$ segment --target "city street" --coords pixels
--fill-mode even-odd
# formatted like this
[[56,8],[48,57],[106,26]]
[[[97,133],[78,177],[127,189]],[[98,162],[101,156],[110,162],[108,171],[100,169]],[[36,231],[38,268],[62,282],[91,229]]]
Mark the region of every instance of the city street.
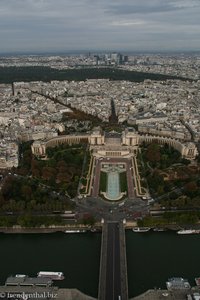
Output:
[[106,220],[113,220],[120,221],[124,219],[129,220],[133,220],[135,215],[141,217],[148,214],[149,210],[148,206],[145,204],[147,203],[142,200],[136,197],[134,200],[125,199],[116,203],[117,202],[112,202],[104,200],[100,197],[96,198],[91,197],[87,197],[87,198],[76,200],[77,205],[77,209],[76,207],[77,212],[82,213],[90,213],[95,216],[97,220],[101,220],[103,218]]

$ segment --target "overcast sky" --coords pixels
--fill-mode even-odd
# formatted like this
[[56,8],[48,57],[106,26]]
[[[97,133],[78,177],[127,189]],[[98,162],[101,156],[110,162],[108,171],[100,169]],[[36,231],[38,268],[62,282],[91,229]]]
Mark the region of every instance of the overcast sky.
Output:
[[33,52],[38,51],[40,52],[84,50],[131,51],[139,51],[200,50],[200,0],[0,0],[0,52],[30,51]]

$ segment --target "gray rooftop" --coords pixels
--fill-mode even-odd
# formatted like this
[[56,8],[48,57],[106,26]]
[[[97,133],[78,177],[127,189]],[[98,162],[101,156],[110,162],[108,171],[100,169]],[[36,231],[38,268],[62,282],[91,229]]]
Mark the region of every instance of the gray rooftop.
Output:
[[22,277],[15,277],[11,276],[7,278],[5,285],[10,286],[18,286],[16,285],[23,286],[51,286],[53,282],[52,280],[48,278],[34,277],[34,278],[26,276]]

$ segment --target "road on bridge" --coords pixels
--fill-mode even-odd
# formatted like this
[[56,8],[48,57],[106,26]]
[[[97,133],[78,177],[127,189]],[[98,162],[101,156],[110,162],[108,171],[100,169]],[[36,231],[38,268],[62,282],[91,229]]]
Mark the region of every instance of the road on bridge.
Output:
[[108,227],[107,246],[107,252],[106,273],[106,279],[105,296],[105,300],[117,300],[122,299],[121,294],[121,280],[120,259],[120,242],[119,227],[119,223],[108,223]]

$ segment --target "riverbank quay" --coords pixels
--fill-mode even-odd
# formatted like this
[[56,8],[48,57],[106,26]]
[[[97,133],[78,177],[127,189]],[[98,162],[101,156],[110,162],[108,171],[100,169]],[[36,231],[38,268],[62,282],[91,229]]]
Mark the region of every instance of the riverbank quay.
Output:
[[124,224],[126,230],[127,229],[132,229],[133,227],[137,227],[138,226],[136,221],[129,221]]
[[71,289],[59,288],[55,286],[48,287],[30,286],[0,286],[0,298],[5,300],[12,299],[18,300],[23,299],[33,299],[38,300],[36,299],[42,300],[40,299],[47,300],[53,299],[60,300],[96,300],[93,297],[86,295],[78,290],[76,289]]
[[[183,229],[193,229],[200,230],[200,223],[196,224],[180,224],[182,225],[176,224],[162,224],[154,226],[146,226],[144,227],[149,227],[151,229],[163,229],[167,231],[167,230],[176,231]],[[131,222],[130,220],[128,223],[127,221],[125,225],[124,223],[125,229],[132,229],[136,227],[138,227],[138,225],[136,221]],[[143,227],[142,225],[141,227]]]
[[100,224],[96,224],[95,226],[81,225],[83,224],[77,225],[78,224],[74,225],[70,225],[60,226],[52,225],[47,227],[43,226],[37,227],[22,227],[18,225],[16,225],[12,227],[0,227],[0,233],[9,233],[7,234],[16,233],[21,233],[19,234],[28,233],[47,233],[64,232],[67,230],[84,230],[87,232],[98,232],[102,230],[102,228]]
[[196,295],[199,294],[199,289],[195,287],[190,290],[182,290],[172,291],[159,289],[155,289],[149,290],[142,294],[137,296],[130,299],[128,300],[160,300],[164,299],[171,300],[182,300],[189,299],[187,300],[198,299],[200,298],[194,298],[195,293]]
[[[55,286],[48,287],[30,286],[0,286],[0,298],[7,300],[10,298],[18,300],[23,299],[28,299],[42,300],[40,299],[47,300],[55,299],[58,300],[97,300],[97,299],[87,295],[83,293],[77,289],[73,289],[59,288]],[[142,294],[132,298],[129,298],[129,300],[160,300],[165,299],[172,300],[176,300],[195,299],[193,296],[199,294],[199,290],[197,288],[193,288],[190,290],[184,290],[186,291],[179,290],[175,291],[171,291],[159,289],[155,289],[149,290]]]
[[[28,233],[48,233],[63,232],[73,230],[73,231],[80,230],[86,232],[101,232],[102,230],[102,224],[100,223],[96,223],[96,224],[92,226],[88,225],[78,224],[70,224],[62,226],[56,225],[47,226],[33,227],[23,227],[19,225],[15,225],[11,227],[0,227],[0,233],[9,233],[7,234],[16,233],[21,233],[19,234]],[[161,227],[166,230],[168,230],[177,231],[184,228],[188,227],[191,228],[191,226],[185,225],[186,226],[182,226],[171,224],[170,226],[170,224],[166,226]],[[124,225],[125,230],[131,230],[136,227],[138,226],[136,221],[132,221],[134,222],[126,222]],[[195,226],[195,229],[200,229],[200,226]],[[160,228],[159,226],[155,228]]]

